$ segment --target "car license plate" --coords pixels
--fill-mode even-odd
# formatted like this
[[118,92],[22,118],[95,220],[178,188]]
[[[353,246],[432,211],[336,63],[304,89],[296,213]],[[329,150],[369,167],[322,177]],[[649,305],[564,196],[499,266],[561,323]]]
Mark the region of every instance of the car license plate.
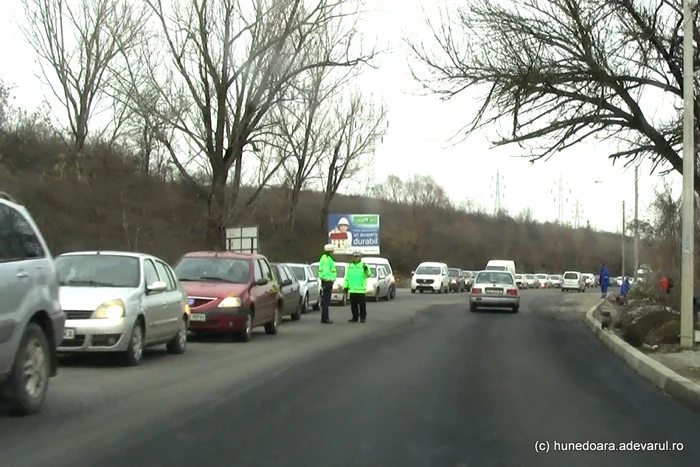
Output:
[[66,339],[74,339],[75,337],[75,330],[73,329],[64,329],[64,333],[63,338]]
[[501,294],[503,293],[502,289],[494,288],[487,288],[485,289],[486,293],[495,294]]
[[190,320],[193,321],[201,322],[206,321],[206,315],[202,313],[192,313],[190,317]]

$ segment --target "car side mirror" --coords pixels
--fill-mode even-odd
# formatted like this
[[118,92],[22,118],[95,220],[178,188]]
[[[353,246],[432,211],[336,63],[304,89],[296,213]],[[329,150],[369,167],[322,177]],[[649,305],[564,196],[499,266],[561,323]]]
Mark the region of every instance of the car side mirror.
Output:
[[147,286],[147,289],[148,293],[155,293],[164,292],[167,288],[167,284],[164,282],[160,281],[156,281],[151,284]]
[[268,284],[269,280],[266,278],[263,278],[256,280],[254,284],[257,286],[263,286]]
[[415,273],[415,271],[411,271],[411,275],[412,277]]
[[292,285],[292,281],[290,279],[286,279],[280,284],[283,286],[287,286]]

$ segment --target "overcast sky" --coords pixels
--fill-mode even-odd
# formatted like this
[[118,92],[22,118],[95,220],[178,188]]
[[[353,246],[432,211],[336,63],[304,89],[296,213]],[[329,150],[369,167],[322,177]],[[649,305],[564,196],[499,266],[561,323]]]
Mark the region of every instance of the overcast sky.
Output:
[[[404,178],[416,173],[433,176],[457,203],[469,197],[490,211],[494,210],[497,173],[501,180],[501,205],[514,214],[530,206],[538,220],[556,220],[558,212],[558,186],[561,178],[566,196],[565,211],[566,220],[572,223],[578,199],[581,225],[588,219],[595,228],[617,232],[621,225],[621,202],[626,200],[628,219],[633,216],[634,185],[633,170],[614,167],[606,157],[615,148],[602,144],[580,145],[533,165],[517,156],[522,155],[517,147],[490,149],[489,134],[480,133],[455,146],[448,140],[469,121],[478,107],[472,94],[453,102],[441,102],[433,97],[419,96],[416,84],[409,75],[407,65],[409,59],[402,42],[403,32],[409,30],[413,36],[422,37],[423,19],[420,0],[380,0],[381,7],[367,16],[362,29],[369,35],[375,35],[380,43],[390,46],[390,52],[381,57],[378,70],[369,71],[361,78],[363,87],[386,102],[388,108],[389,133],[376,153],[374,176],[377,184],[392,173]],[[19,1],[0,2],[0,79],[15,87],[16,104],[27,109],[36,108],[49,93],[36,77],[38,67],[33,51],[26,45],[16,24],[21,12]],[[649,165],[643,165],[640,171],[640,217],[644,218],[654,195],[654,190],[662,185],[659,176],[649,174]],[[680,176],[675,174],[666,178],[680,194]]]

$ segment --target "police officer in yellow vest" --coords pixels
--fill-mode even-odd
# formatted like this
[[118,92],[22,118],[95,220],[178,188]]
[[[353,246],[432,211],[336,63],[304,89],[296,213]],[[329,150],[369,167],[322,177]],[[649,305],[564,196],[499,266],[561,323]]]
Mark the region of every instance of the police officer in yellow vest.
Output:
[[321,322],[324,324],[332,324],[333,322],[329,316],[329,308],[334,284],[337,277],[336,265],[332,254],[336,248],[331,244],[326,244],[324,247],[324,251],[319,260],[319,279],[321,280],[322,294],[322,301],[321,305],[322,313]]
[[367,315],[366,306],[366,294],[367,280],[371,273],[370,269],[361,259],[361,253],[355,252],[353,256],[353,261],[348,266],[345,281],[345,287],[349,292],[352,316],[349,322],[358,322],[358,318],[361,323],[365,323]]

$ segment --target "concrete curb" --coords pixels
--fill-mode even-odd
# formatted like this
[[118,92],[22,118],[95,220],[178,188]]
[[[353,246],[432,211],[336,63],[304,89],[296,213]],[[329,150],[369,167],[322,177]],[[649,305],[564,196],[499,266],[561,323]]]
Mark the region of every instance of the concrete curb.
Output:
[[620,338],[614,332],[601,329],[601,323],[592,314],[606,301],[602,300],[586,312],[586,323],[591,330],[601,341],[635,370],[639,374],[650,381],[665,393],[689,406],[694,410],[700,412],[700,385],[682,376],[643,353]]

